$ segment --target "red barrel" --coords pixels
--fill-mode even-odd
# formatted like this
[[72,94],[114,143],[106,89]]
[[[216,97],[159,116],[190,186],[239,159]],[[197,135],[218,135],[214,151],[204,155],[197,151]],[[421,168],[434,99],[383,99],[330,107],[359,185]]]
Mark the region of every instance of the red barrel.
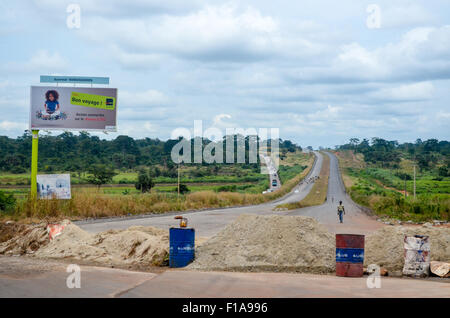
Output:
[[346,277],[363,277],[364,248],[364,235],[342,234],[336,234],[336,275]]

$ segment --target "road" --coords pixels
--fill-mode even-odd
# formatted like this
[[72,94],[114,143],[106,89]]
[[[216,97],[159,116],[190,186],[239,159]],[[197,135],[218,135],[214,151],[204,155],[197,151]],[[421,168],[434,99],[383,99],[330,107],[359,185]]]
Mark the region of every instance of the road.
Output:
[[[330,158],[330,173],[328,189],[328,201],[323,205],[288,211],[274,211],[277,205],[285,203],[300,201],[307,195],[313,186],[313,182],[308,183],[304,182],[298,185],[288,194],[277,200],[259,205],[188,212],[180,214],[188,218],[190,227],[195,228],[197,237],[210,237],[218,233],[223,227],[232,222],[241,214],[250,213],[261,215],[269,215],[273,214],[284,215],[305,215],[313,217],[323,224],[333,233],[367,234],[383,225],[360,210],[346,194],[340,176],[337,158],[332,153],[326,153]],[[123,229],[133,226],[153,226],[165,229],[176,226],[177,222],[173,219],[174,213],[162,215],[151,215],[143,217],[125,218],[75,222],[84,230],[94,233],[114,229]],[[319,175],[323,161],[323,155],[318,152],[314,152],[316,156],[316,162],[308,175],[305,179]],[[344,218],[344,224],[339,224],[336,211],[338,200],[342,200],[346,210],[346,214]],[[335,202],[330,201],[332,196]]]
[[[223,227],[232,222],[240,215],[246,213],[253,213],[261,215],[278,214],[286,214],[286,212],[275,212],[274,209],[278,204],[299,201],[305,197],[309,192],[313,185],[312,183],[308,184],[304,182],[297,186],[288,194],[277,200],[259,205],[217,209],[213,209],[202,211],[197,211],[182,213],[178,212],[161,215],[151,215],[143,217],[120,218],[120,219],[115,218],[103,220],[85,221],[76,222],[76,224],[86,231],[94,233],[104,231],[111,229],[124,229],[133,226],[153,226],[168,229],[173,226],[177,226],[178,222],[173,219],[175,214],[184,216],[188,218],[189,226],[195,228],[197,237],[210,237],[218,233]],[[313,177],[319,175],[323,159],[322,154],[315,152],[316,156],[316,163],[309,173],[307,177]]]
[[193,297],[205,298],[212,297],[237,298],[243,297],[262,298],[281,297],[342,297],[346,298],[371,297],[450,297],[450,284],[447,279],[438,281],[401,278],[382,277],[380,289],[367,289],[366,278],[348,278],[329,275],[321,275],[286,273],[245,273],[223,272],[204,272],[169,269],[163,272],[138,272],[119,269],[80,265],[80,288],[68,288],[66,282],[69,275],[66,271],[67,263],[45,260],[39,260],[26,257],[10,257],[0,256],[0,297],[45,297],[49,298],[76,297],[176,297],[188,298]]
[[[269,179],[269,189],[267,189],[271,192],[278,190],[281,186],[281,180],[280,180],[277,172],[277,168],[274,163],[271,157],[263,154],[261,154],[265,162],[268,175]],[[276,182],[275,186],[273,183],[274,179]]]
[[[369,216],[358,207],[350,198],[346,193],[344,187],[339,169],[338,160],[334,154],[326,152],[330,159],[330,173],[328,185],[327,200],[323,205],[294,210],[286,215],[301,215],[313,217],[326,226],[330,232],[335,233],[360,234],[367,234],[379,228],[383,225],[374,218]],[[344,223],[342,224],[338,223],[337,208],[339,201],[342,201],[345,208]]]

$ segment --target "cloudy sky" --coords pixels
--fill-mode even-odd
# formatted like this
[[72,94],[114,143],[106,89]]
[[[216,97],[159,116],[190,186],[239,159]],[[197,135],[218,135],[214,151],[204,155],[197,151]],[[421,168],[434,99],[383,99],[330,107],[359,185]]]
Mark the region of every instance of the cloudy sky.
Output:
[[[167,140],[175,128],[184,127],[192,129],[194,120],[203,120],[203,127],[280,128],[280,138],[290,139],[303,146],[332,146],[346,142],[351,137],[380,137],[392,140],[413,141],[417,138],[450,139],[450,0],[409,1],[405,0],[378,1],[318,0],[289,1],[281,0],[226,1],[174,0],[83,0],[77,1],[42,0],[38,1],[2,1],[0,5],[0,135],[19,136],[28,128],[29,102],[29,86],[39,84],[39,74],[105,76],[112,78],[110,86],[119,88],[118,111],[118,133],[101,137],[112,138],[121,133],[136,137],[157,137]],[[67,10],[69,3],[78,3],[81,9],[81,28],[67,28]],[[375,16],[370,4],[378,5],[380,21]]]

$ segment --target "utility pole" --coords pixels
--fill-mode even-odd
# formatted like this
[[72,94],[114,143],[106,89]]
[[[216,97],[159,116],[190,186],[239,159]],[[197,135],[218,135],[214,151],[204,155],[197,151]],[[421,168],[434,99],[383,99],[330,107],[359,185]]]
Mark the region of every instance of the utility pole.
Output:
[[180,164],[178,164],[178,187],[177,185],[178,191],[178,198],[180,194]]
[[416,165],[414,165],[414,180],[413,185],[414,199],[416,199]]
[[404,184],[405,198],[406,200],[407,196],[407,184],[406,179],[406,175],[405,173]]
[[39,130],[32,130],[32,152],[31,173],[31,197],[35,199],[36,197],[37,199],[37,179],[38,157],[38,136]]

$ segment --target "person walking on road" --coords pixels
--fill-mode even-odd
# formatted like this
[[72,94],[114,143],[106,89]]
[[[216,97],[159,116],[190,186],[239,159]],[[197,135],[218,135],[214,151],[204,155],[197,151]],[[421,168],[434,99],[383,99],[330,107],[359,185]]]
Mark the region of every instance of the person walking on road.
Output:
[[342,201],[339,201],[339,206],[337,208],[337,213],[339,217],[340,223],[343,223],[343,215],[345,215],[345,209],[343,205],[342,206]]

